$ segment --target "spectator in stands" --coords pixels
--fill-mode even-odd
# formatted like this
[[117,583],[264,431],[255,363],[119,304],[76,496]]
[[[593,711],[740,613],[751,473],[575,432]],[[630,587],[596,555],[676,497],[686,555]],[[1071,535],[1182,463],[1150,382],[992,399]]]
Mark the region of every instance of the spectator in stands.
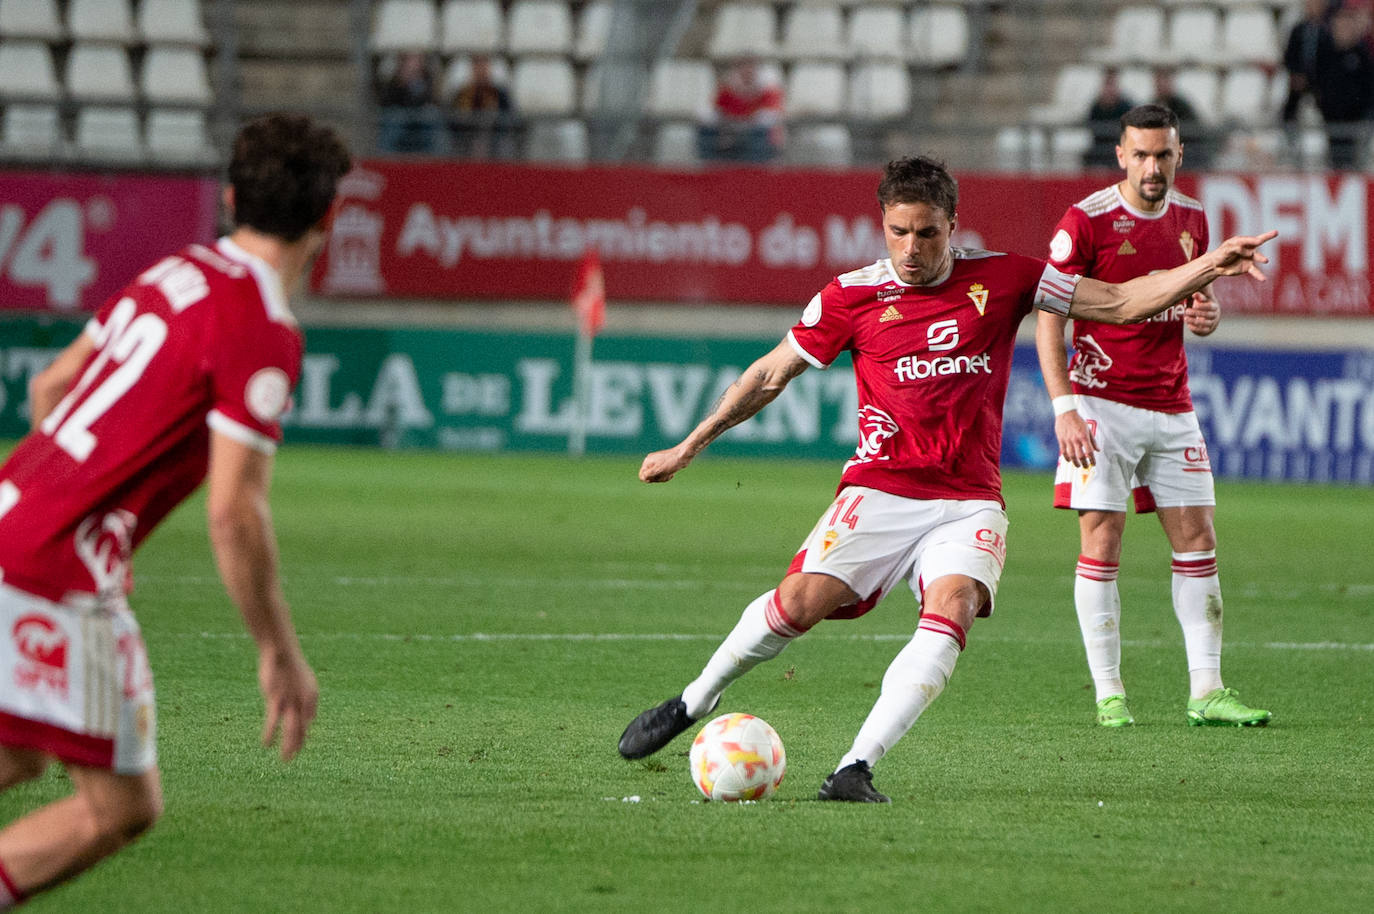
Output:
[[455,151],[459,156],[472,159],[509,158],[512,154],[513,107],[509,91],[495,79],[491,59],[485,55],[475,55],[471,60],[471,69],[467,81],[457,89],[450,103],[450,126]]
[[756,162],[773,161],[781,152],[784,140],[783,114],[784,102],[782,90],[776,81],[765,75],[754,57],[740,60],[725,73],[718,85],[712,119],[701,127],[699,137],[700,155],[704,160],[717,159]]
[[1339,5],[1339,0],[1306,0],[1302,19],[1295,24],[1289,34],[1284,53],[1283,62],[1288,74],[1289,88],[1280,116],[1285,125],[1295,125],[1302,98],[1313,95],[1319,50],[1330,42],[1329,22],[1335,7]]
[[439,152],[442,139],[441,120],[438,114],[435,71],[429,57],[422,52],[414,51],[400,54],[389,76],[379,85],[377,93],[379,108],[379,147],[386,152],[407,152],[432,153]]
[[1083,159],[1084,166],[1091,168],[1117,168],[1116,148],[1121,130],[1120,117],[1135,106],[1135,101],[1127,98],[1121,92],[1117,71],[1109,67],[1104,73],[1102,86],[1087,115],[1086,123],[1092,135],[1092,142]]
[[1206,168],[1213,161],[1216,140],[1192,103],[1176,89],[1173,69],[1159,68],[1154,71],[1154,85],[1155,95],[1153,103],[1172,110],[1179,120],[1179,136],[1185,141],[1190,166],[1196,169]]
[[1373,13],[1367,4],[1346,2],[1332,17],[1330,24],[1330,42],[1322,44],[1317,55],[1314,86],[1316,101],[1327,129],[1330,166],[1337,169],[1354,169],[1360,166],[1361,153],[1368,141],[1370,126],[1374,119],[1374,56],[1369,43]]

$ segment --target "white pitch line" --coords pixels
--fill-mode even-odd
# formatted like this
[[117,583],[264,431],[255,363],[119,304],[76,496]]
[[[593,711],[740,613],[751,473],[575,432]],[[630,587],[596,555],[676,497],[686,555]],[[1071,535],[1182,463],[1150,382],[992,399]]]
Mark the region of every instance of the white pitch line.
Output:
[[[330,632],[310,633],[301,633],[302,640],[335,640],[440,643],[565,642],[688,642],[695,641],[718,642],[724,637],[720,634],[663,633],[482,633],[428,634]],[[1255,642],[1233,641],[1225,645],[1230,648],[1307,651],[1341,651],[1374,652],[1374,643],[1342,642]],[[857,634],[851,635],[812,633],[808,640],[871,642],[906,642],[913,636],[906,634]],[[202,632],[174,633],[173,637],[213,640],[242,640],[248,637],[245,632]],[[1156,648],[1176,646],[1175,642],[1162,640],[1125,640],[1122,645],[1129,648]],[[976,639],[988,643],[1013,644],[1050,643],[1052,639],[1038,640],[990,636]],[[1069,644],[1069,638],[1051,642]]]

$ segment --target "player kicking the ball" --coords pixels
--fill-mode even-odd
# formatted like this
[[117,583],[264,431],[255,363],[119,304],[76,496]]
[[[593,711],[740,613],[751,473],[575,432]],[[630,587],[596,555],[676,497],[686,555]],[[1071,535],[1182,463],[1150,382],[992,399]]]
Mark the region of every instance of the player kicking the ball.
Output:
[[151,266],[108,302],[31,386],[32,429],[0,470],[0,790],[37,776],[55,759],[68,771],[73,793],[12,822],[0,832],[0,911],[77,875],[138,837],[161,813],[162,795],[156,759],[154,693],[142,637],[127,602],[131,554],[165,516],[207,478],[209,534],[222,579],[258,648],[258,679],[266,704],[265,743],[279,736],[282,757],[298,752],[317,708],[317,682],[301,651],[279,583],[267,492],[280,424],[301,367],[302,338],[286,301],[322,245],[337,182],[350,169],[350,154],[334,133],[298,116],[272,115],[244,126],[234,142],[225,201],[236,228],[212,246],[193,244]]
[[[1053,504],[1078,511],[1081,545],[1075,576],[1074,600],[1097,698],[1097,724],[1111,728],[1134,724],[1121,675],[1120,601],[1117,584],[1128,497],[1138,479],[1136,510],[1155,510],[1172,550],[1172,601],[1183,634],[1191,684],[1185,715],[1191,725],[1263,726],[1272,713],[1246,706],[1221,680],[1222,602],[1216,555],[1214,476],[1190,396],[1182,329],[1205,337],[1217,328],[1221,310],[1210,289],[1205,287],[1146,322],[1123,327],[1076,318],[1073,328],[1075,358],[1066,372],[1065,316],[1043,312],[1038,316],[1037,347],[1047,390],[1053,399],[1060,453]],[[1209,229],[1201,204],[1171,186],[1183,155],[1178,118],[1168,108],[1143,104],[1123,114],[1117,156],[1126,179],[1087,197],[1062,216],[1050,245],[1050,262],[1066,272],[1117,282],[1182,264],[1208,247]]]
[[920,602],[918,629],[884,674],[880,695],[849,749],[819,790],[820,800],[888,802],[872,785],[872,768],[916,721],[947,683],[975,618],[991,614],[1006,551],[1007,522],[1000,490],[999,460],[1002,414],[1017,326],[1032,309],[1114,323],[1144,320],[1223,275],[1253,274],[1268,260],[1256,249],[1276,234],[1236,238],[1180,268],[1114,285],[1068,274],[1043,261],[1018,255],[954,249],[949,244],[957,219],[957,185],[941,164],[917,156],[889,163],[878,189],[888,258],[836,278],[811,300],[786,338],[741,375],[702,422],[678,446],[647,455],[638,474],[644,482],[667,482],[720,434],[757,413],[809,366],[825,369],[846,349],[852,356],[858,392],[859,447],[843,469],[838,494],[801,546],[780,584],[751,603],[700,674],[679,695],[639,715],[626,727],[617,747],[627,760],[652,755],[715,708],[726,686],[825,619],[856,618],[905,580]]

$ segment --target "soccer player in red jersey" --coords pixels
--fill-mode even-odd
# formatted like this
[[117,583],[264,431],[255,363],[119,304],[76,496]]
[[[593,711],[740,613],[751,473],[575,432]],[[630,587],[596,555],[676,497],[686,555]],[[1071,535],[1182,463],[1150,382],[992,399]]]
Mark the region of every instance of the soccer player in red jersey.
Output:
[[[1041,312],[1037,326],[1037,348],[1047,389],[1053,400],[1060,451],[1053,504],[1079,512],[1081,545],[1073,596],[1096,692],[1098,724],[1112,728],[1133,724],[1120,669],[1120,604],[1117,583],[1128,496],[1135,487],[1137,511],[1155,510],[1172,550],[1173,609],[1183,630],[1190,680],[1186,717],[1191,725],[1264,726],[1272,713],[1244,705],[1221,680],[1222,603],[1215,549],[1213,478],[1207,451],[1190,397],[1183,329],[1205,337],[1217,328],[1221,309],[1207,286],[1143,323],[1121,326],[1074,317],[1074,361],[1066,363],[1065,316]],[[1050,262],[1065,272],[1117,283],[1185,263],[1207,249],[1210,231],[1200,203],[1172,187],[1183,152],[1175,113],[1158,105],[1142,105],[1125,113],[1116,153],[1126,179],[1072,205],[1060,221],[1050,244]]]
[[621,755],[632,760],[654,753],[713,709],[727,685],[826,618],[856,618],[905,580],[922,606],[916,634],[889,665],[878,699],[849,750],[818,792],[821,800],[888,802],[872,785],[872,769],[944,688],[975,618],[990,615],[1005,555],[1007,523],[1000,491],[1001,418],[1017,326],[1033,308],[1115,322],[1147,319],[1221,275],[1254,274],[1267,259],[1256,249],[1274,234],[1230,239],[1216,250],[1180,268],[1116,285],[1071,275],[1032,257],[951,248],[957,213],[957,187],[942,165],[917,156],[889,163],[878,191],[888,258],[839,276],[813,298],[784,340],[745,371],[698,426],[678,446],[647,455],[638,474],[644,482],[667,482],[720,434],[757,413],[808,367],[826,368],[845,350],[851,352],[858,391],[859,441],[844,469],[836,497],[804,542],[780,584],[751,603],[700,674],[681,694],[643,712],[628,725],[618,744]]
[[337,182],[350,168],[350,154],[335,133],[300,116],[271,115],[243,126],[234,143],[224,198],[236,228],[211,246],[192,244],[152,265],[102,307],[84,330],[31,384],[32,429],[0,470],[0,790],[37,776],[55,759],[67,769],[74,793],[11,822],[0,833],[0,911],[76,875],[135,839],[160,816],[162,796],[156,759],[154,692],[142,637],[127,602],[131,554],[166,515],[208,477],[208,527],[221,578],[258,647],[260,685],[266,704],[264,743],[279,739],[284,760],[298,753],[315,713],[318,693],[314,675],[301,650],[278,579],[276,543],[268,506],[269,481],[280,425],[301,367],[302,337],[287,303],[323,243]]

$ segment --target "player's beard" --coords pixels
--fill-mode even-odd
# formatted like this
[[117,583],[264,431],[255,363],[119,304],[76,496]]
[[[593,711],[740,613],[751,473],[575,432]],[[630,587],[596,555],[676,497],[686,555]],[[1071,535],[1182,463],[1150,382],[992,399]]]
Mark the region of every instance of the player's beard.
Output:
[[1169,189],[1169,181],[1162,179],[1152,182],[1141,181],[1137,189],[1141,199],[1151,203],[1156,203],[1164,199]]

